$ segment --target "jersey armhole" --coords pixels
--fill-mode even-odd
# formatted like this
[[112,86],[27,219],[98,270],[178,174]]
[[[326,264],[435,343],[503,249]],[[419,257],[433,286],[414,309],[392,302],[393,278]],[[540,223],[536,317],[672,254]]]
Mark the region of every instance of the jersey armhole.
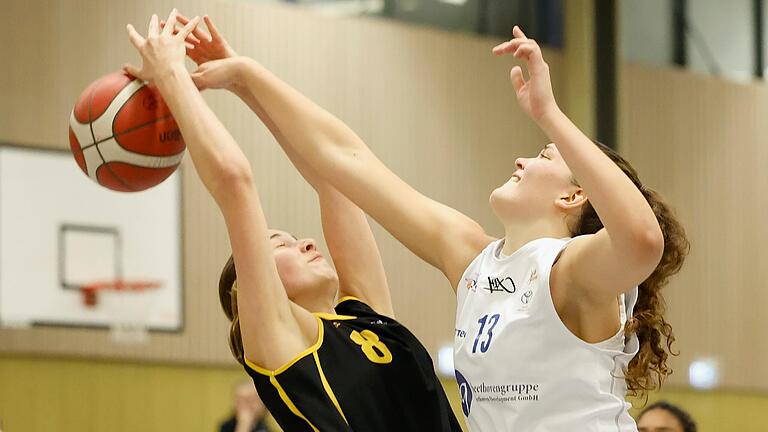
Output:
[[290,360],[275,370],[271,370],[257,365],[244,357],[244,361],[247,368],[251,369],[255,372],[265,376],[275,376],[284,372],[296,363],[305,357],[319,350],[323,342],[324,336],[324,325],[322,319],[318,314],[314,314],[317,321],[318,329],[318,334],[316,342],[312,345],[298,354]]
[[337,306],[344,302],[349,301],[357,301],[364,304],[366,303],[357,297],[353,296],[343,296],[345,297],[341,297],[336,304],[336,306]]
[[339,300],[334,308],[339,314],[334,316],[327,314],[323,314],[320,316],[328,315],[328,319],[348,319],[352,319],[356,318],[360,315],[371,315],[369,314],[381,315],[381,314],[364,301],[357,297],[351,296],[346,296],[339,299]]

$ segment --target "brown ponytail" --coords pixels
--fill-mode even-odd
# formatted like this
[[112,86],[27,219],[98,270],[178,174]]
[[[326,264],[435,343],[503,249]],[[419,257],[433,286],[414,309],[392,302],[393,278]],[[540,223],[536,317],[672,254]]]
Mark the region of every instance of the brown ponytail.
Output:
[[[625,376],[629,395],[643,397],[650,391],[660,388],[664,380],[672,371],[667,364],[669,354],[676,355],[671,347],[675,339],[671,326],[665,319],[664,315],[666,307],[661,291],[671,276],[679,272],[690,247],[684,228],[676,218],[670,207],[666,204],[658,193],[646,187],[642,184],[636,171],[626,160],[615,151],[600,143],[594,143],[626,174],[642,193],[654,211],[664,237],[664,250],[660,263],[649,277],[639,285],[639,293],[633,316],[628,322],[625,328],[625,335],[636,334],[640,344],[639,352],[629,363]],[[597,233],[603,226],[593,207],[588,201],[574,232],[574,236]]]
[[220,303],[225,314],[231,322],[229,338],[229,343],[230,349],[233,355],[238,362],[243,365],[245,364],[243,347],[240,329],[239,316],[237,306],[237,295],[236,270],[232,256],[230,256],[222,271],[219,282],[219,295]]

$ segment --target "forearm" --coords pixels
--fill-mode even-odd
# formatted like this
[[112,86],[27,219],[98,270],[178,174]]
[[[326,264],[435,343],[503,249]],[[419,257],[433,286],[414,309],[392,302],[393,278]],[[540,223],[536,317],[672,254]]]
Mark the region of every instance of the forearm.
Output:
[[261,105],[256,96],[243,86],[230,89],[249,106],[271,132],[293,164],[303,177],[317,192],[320,204],[322,225],[325,239],[339,275],[342,294],[355,296],[364,299],[380,313],[393,317],[390,295],[376,242],[365,215],[358,207],[323,178],[310,166],[285,137]]
[[251,92],[247,86],[237,86],[231,91],[236,95],[255,113],[270,132],[284,151],[295,167],[306,181],[319,193],[337,193],[328,182],[323,179],[298,153],[268,114],[259,102],[258,98]]
[[632,247],[637,245],[638,238],[651,237],[661,234],[660,228],[652,209],[642,194],[622,170],[608,157],[559,110],[554,110],[538,119],[538,124],[552,142],[556,143],[558,150],[566,161],[574,176],[586,192],[589,200],[595,209],[614,243]]
[[328,182],[323,179],[315,170],[296,150],[263,108],[256,97],[246,86],[231,89],[237,96],[246,103],[273,135],[292,163],[306,181],[317,191],[321,206],[321,210],[326,210],[323,220],[327,221],[329,217],[335,220],[348,220],[352,217],[362,217],[365,227],[369,228],[363,212],[339,192]]
[[[477,224],[466,216],[419,193],[388,169],[350,128],[254,61],[248,60],[242,65],[238,85],[254,97],[277,128],[285,136],[286,149],[290,148],[320,176],[359,208],[374,219],[416,255],[443,271],[453,283],[464,270],[467,259],[471,260],[487,243],[487,236]],[[468,231],[473,234],[464,236]]]
[[183,67],[176,67],[171,72],[157,79],[156,83],[160,92],[171,111],[179,127],[199,176],[216,200],[220,195],[222,182],[230,176],[239,176],[248,177],[251,169],[246,158],[233,138],[208,106]]
[[[303,160],[311,164],[311,168],[317,173],[331,171],[337,158],[367,150],[366,146],[348,126],[270,72],[252,59],[245,59],[241,65],[236,94],[247,94],[248,99],[263,110],[262,121],[266,117],[280,135],[279,141],[290,157],[295,153],[299,154]],[[297,166],[300,170],[305,167]],[[251,109],[255,106],[250,103]]]

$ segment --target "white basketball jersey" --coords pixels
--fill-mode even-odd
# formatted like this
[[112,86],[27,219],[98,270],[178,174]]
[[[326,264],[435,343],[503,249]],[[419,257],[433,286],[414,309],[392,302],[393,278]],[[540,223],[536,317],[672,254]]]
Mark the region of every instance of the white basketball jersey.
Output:
[[628,412],[630,405],[625,402],[626,386],[622,372],[637,352],[639,344],[636,335],[624,340],[623,325],[631,315],[637,296],[637,288],[622,297],[622,328],[616,336],[600,344],[589,344],[571,333],[557,315],[550,292],[549,277],[553,264],[570,239],[543,238],[528,243],[508,257],[500,256],[503,240],[493,242],[478,255],[466,270],[457,291],[458,301],[454,347],[456,374],[464,413],[471,432],[509,431],[520,432],[637,432],[636,424]]

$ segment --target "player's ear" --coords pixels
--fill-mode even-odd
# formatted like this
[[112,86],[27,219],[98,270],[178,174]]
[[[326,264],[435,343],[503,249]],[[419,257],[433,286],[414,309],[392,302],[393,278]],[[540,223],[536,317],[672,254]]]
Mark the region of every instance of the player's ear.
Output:
[[579,186],[573,185],[571,188],[555,200],[554,205],[567,213],[572,214],[580,210],[587,202],[587,196],[585,191]]

